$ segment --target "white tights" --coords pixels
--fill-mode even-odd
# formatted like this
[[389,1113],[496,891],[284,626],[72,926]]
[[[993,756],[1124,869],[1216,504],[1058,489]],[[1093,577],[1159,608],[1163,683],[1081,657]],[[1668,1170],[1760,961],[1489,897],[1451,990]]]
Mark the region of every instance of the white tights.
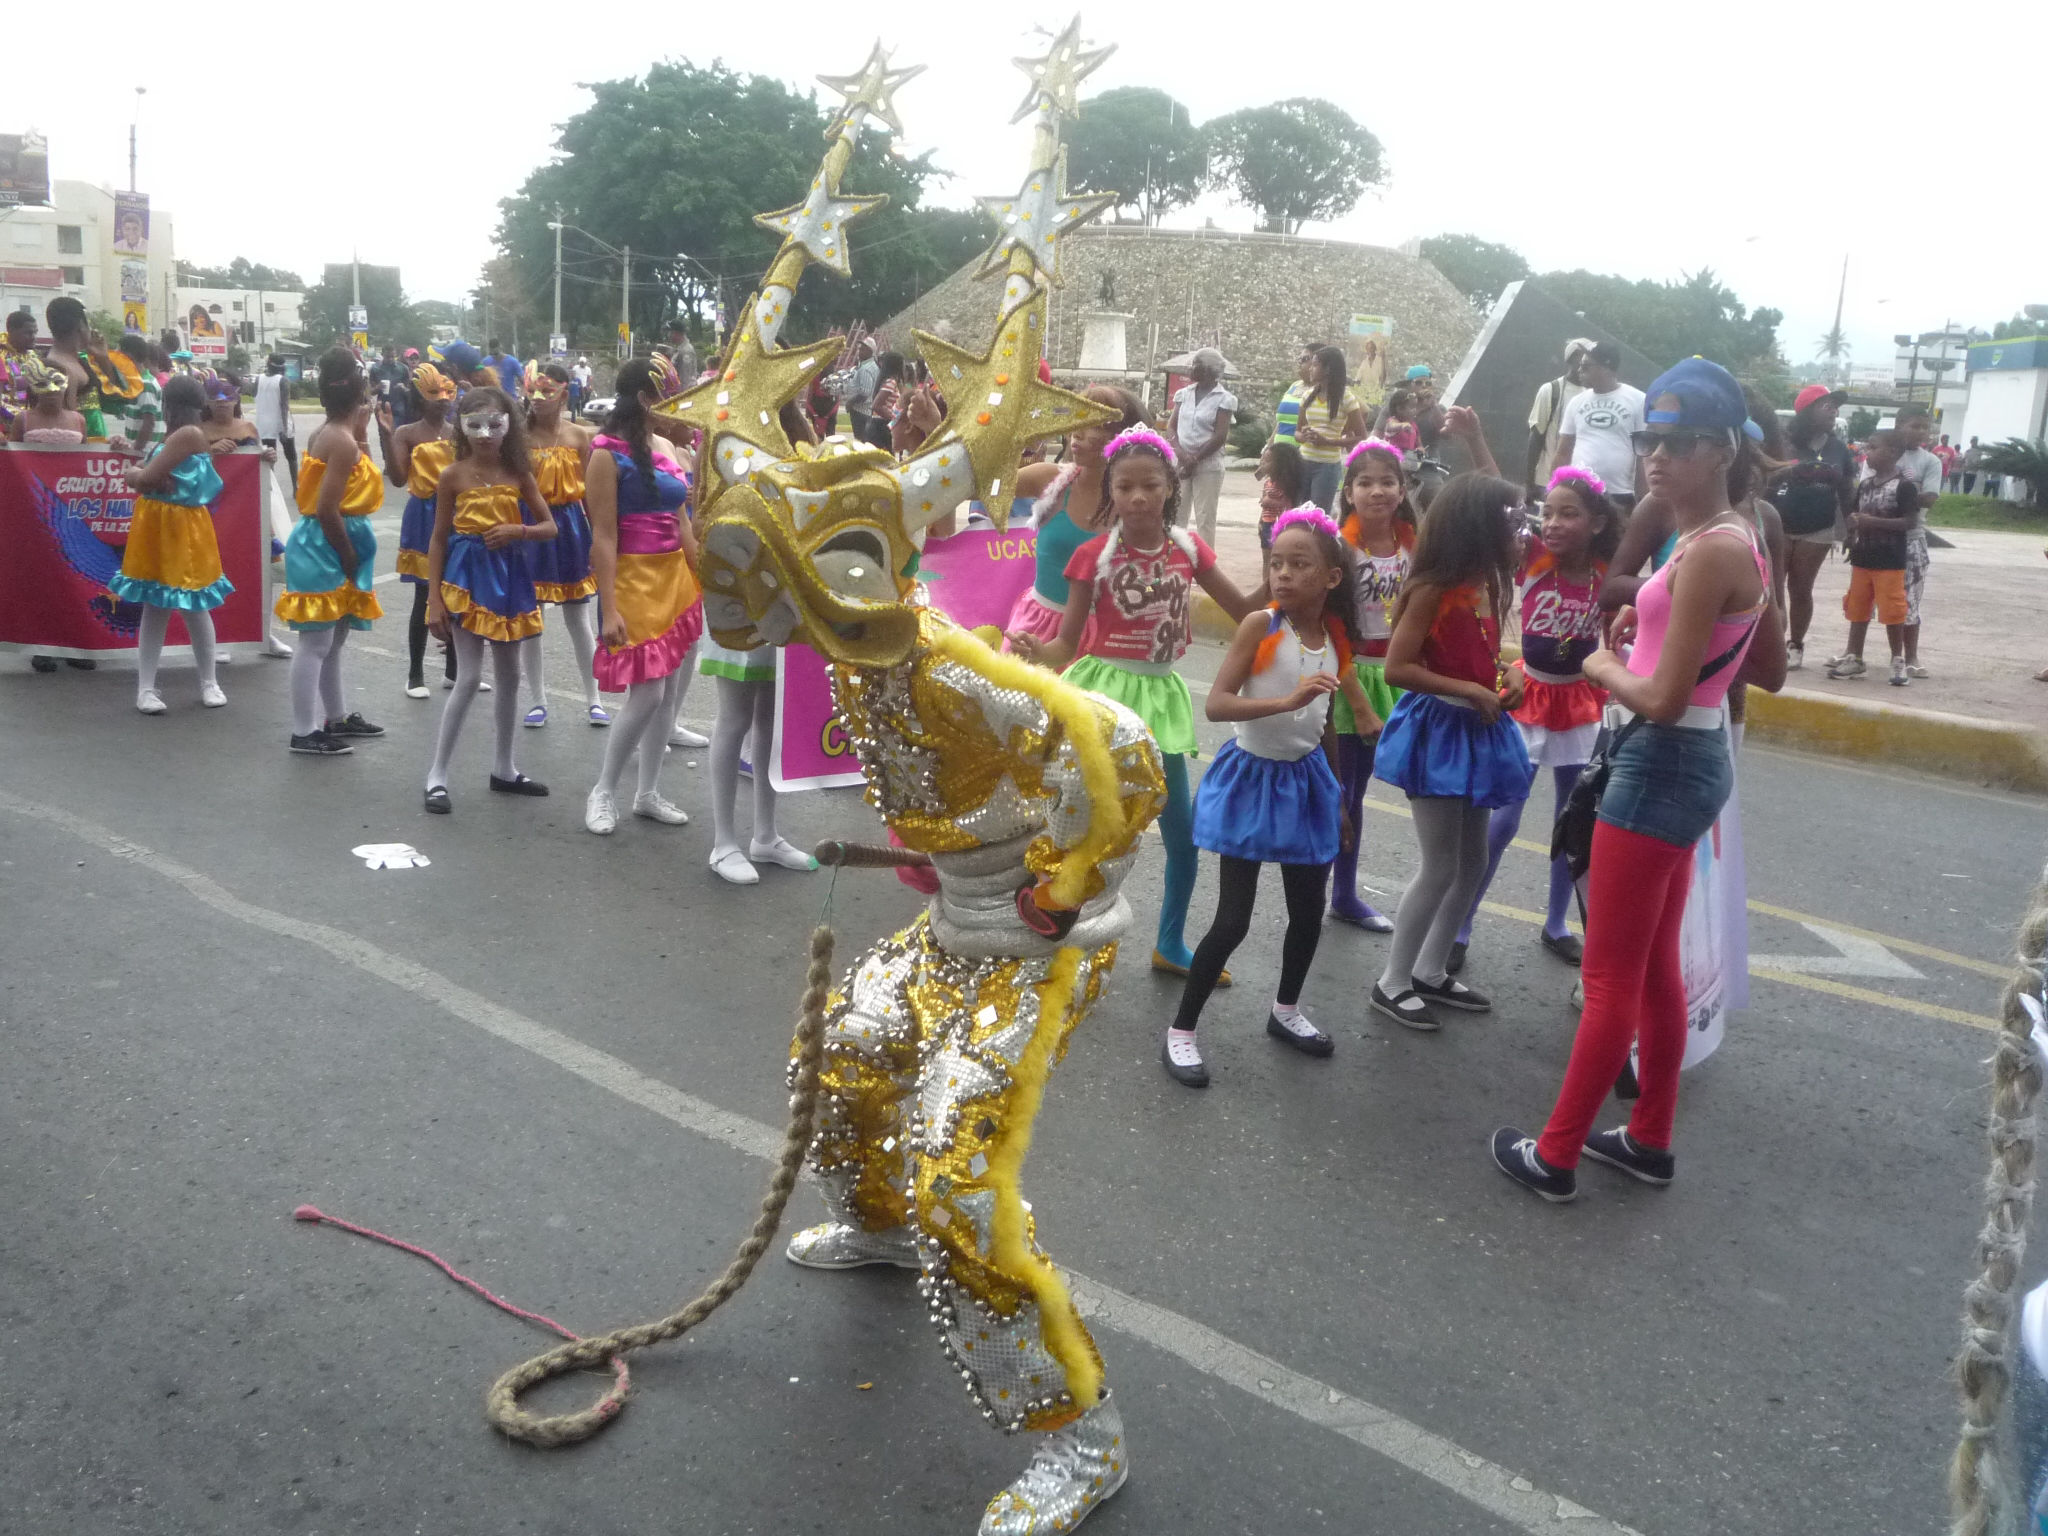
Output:
[[[157,674],[171,613],[169,609],[151,605],[143,607],[138,634],[137,673],[138,694],[155,690]],[[205,610],[190,610],[183,613],[200,682],[204,686],[216,686],[216,650],[215,629],[211,613]]]
[[1416,979],[1439,985],[1445,980],[1449,950],[1487,872],[1489,810],[1457,797],[1412,797],[1409,802],[1420,849],[1420,866],[1400,900],[1380,988],[1390,998],[1410,989]]
[[[556,611],[562,623],[569,633],[575,652],[587,709],[600,703],[593,663],[596,640],[595,599],[584,600],[558,605]],[[528,709],[544,708],[547,701],[541,635],[537,634],[520,643],[520,673],[525,686],[525,702]]]
[[750,729],[753,737],[753,843],[764,847],[776,841],[776,794],[770,778],[774,750],[774,681],[748,682],[716,676],[718,705],[710,749],[712,804],[714,830],[711,858],[740,847],[734,825],[740,754]]
[[297,631],[290,672],[294,736],[308,735],[320,729],[326,720],[343,718],[347,713],[342,679],[342,652],[351,628],[344,622],[327,629]]
[[468,711],[479,691],[485,646],[489,646],[495,676],[494,713],[495,736],[492,775],[508,781],[518,777],[513,760],[513,744],[520,714],[519,669],[522,641],[490,642],[451,621],[451,638],[457,661],[456,682],[447,699],[440,724],[435,754],[426,779],[426,788],[447,787],[450,762]]
[[691,683],[698,670],[698,659],[702,644],[702,635],[690,645],[685,653],[677,675],[679,684],[676,692],[674,724],[677,729],[686,728],[681,715]]
[[681,668],[668,676],[628,685],[625,702],[610,729],[597,788],[614,797],[628,761],[638,752],[636,796],[656,794],[670,723],[674,718],[680,693],[688,678]]

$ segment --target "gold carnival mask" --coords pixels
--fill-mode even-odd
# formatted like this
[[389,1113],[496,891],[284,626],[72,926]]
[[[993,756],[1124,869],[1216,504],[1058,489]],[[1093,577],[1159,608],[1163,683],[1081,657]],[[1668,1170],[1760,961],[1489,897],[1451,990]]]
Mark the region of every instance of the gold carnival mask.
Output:
[[841,351],[839,338],[792,348],[777,343],[802,272],[814,261],[847,273],[846,225],[886,199],[842,194],[838,185],[867,118],[899,132],[892,92],[920,70],[891,70],[879,44],[857,75],[822,78],[846,100],[830,127],[828,151],[803,203],[756,218],[784,243],[738,322],[727,361],[713,376],[653,411],[670,429],[700,431],[701,561],[707,625],[720,643],[740,650],[801,640],[835,661],[857,666],[888,666],[906,659],[916,638],[916,562],[929,527],[979,497],[1000,527],[1025,445],[1116,417],[1114,410],[1039,381],[1049,287],[1058,281],[1058,240],[1112,204],[1113,196],[1067,197],[1058,125],[1075,107],[1075,87],[1108,53],[1080,48],[1077,17],[1043,58],[1018,61],[1033,84],[1014,121],[1036,115],[1032,165],[1018,194],[982,199],[1002,231],[980,274],[1005,276],[994,334],[985,353],[971,352],[921,332],[913,333],[947,412],[925,443],[903,464],[885,451],[836,437],[816,446],[792,443],[781,426],[781,410],[801,397]]

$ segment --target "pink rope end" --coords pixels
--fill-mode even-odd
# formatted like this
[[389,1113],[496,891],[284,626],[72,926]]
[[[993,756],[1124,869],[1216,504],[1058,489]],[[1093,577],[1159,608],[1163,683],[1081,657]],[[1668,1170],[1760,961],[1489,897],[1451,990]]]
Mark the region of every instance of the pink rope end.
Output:
[[325,1220],[324,1214],[315,1206],[308,1204],[303,1204],[295,1208],[293,1215],[295,1220],[314,1222]]

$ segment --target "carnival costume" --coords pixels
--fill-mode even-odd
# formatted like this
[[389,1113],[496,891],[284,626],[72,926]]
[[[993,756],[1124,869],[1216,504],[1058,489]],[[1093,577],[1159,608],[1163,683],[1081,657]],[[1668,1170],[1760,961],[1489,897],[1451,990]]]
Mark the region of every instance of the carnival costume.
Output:
[[[210,509],[224,487],[208,452],[193,453],[171,470],[169,482],[158,495],[142,494],[135,499],[120,571],[108,580],[109,590],[122,601],[181,611],[210,610],[220,607],[234,588],[223,572]],[[151,458],[163,450],[161,441],[152,449]]]
[[534,475],[558,529],[555,540],[539,543],[526,553],[537,601],[559,605],[584,601],[598,590],[591,569],[591,527],[583,503],[585,488],[583,456],[574,445],[558,444],[532,449]]
[[[1397,702],[1380,737],[1375,762],[1377,776],[1413,797],[1460,798],[1478,807],[1495,808],[1526,800],[1535,770],[1517,725],[1503,713],[1488,725],[1470,705],[1433,693],[1408,691]],[[1442,676],[1492,686],[1497,682],[1499,619],[1480,610],[1485,601],[1484,588],[1475,582],[1444,592],[1422,647],[1422,666]]]
[[326,460],[307,454],[299,480],[296,497],[301,516],[285,545],[286,590],[275,602],[275,615],[298,631],[327,630],[339,624],[363,631],[384,614],[372,587],[376,541],[369,517],[381,508],[384,491],[383,476],[366,454],[359,454],[347,477],[339,509],[357,561],[353,582],[343,569],[317,514],[320,489],[327,472]]
[[[1008,632],[1027,633],[1045,643],[1057,638],[1063,625],[1070,584],[1065,572],[1073,556],[1095,533],[1074,520],[1070,503],[1077,466],[1062,465],[1040,496],[1034,510],[1034,580],[1017,599],[1005,627]],[[1080,653],[1088,653],[1094,628],[1093,615],[1081,638]]]
[[1597,564],[1589,581],[1580,588],[1565,582],[1548,550],[1539,549],[1521,573],[1517,583],[1523,654],[1518,664],[1525,677],[1523,702],[1511,713],[1522,729],[1532,761],[1537,768],[1580,766],[1590,759],[1599,730],[1606,694],[1584,677],[1583,662],[1601,643],[1599,594],[1606,567]]
[[627,630],[627,643],[618,649],[599,647],[594,660],[596,678],[604,691],[621,692],[632,684],[666,677],[675,672],[704,627],[698,584],[690,568],[681,539],[681,518],[689,503],[692,479],[675,461],[659,451],[652,454],[653,482],[649,484],[634,461],[630,443],[600,434],[592,449],[612,454],[617,470],[617,551],[615,599]]
[[920,333],[916,341],[945,393],[948,415],[908,462],[840,438],[799,448],[784,436],[779,415],[833,360],[838,340],[785,348],[776,343],[801,273],[812,259],[848,271],[844,223],[881,200],[842,196],[838,184],[869,114],[896,128],[890,93],[904,77],[878,48],[861,74],[830,82],[848,98],[806,203],[761,217],[785,242],[743,315],[724,371],[654,411],[673,430],[703,431],[701,520],[706,620],[720,645],[742,653],[799,639],[828,657],[837,705],[868,781],[869,797],[903,845],[931,855],[939,885],[925,914],[857,962],[831,1004],[814,1158],[832,1219],[790,1242],[792,1261],[828,1269],[876,1262],[921,1267],[927,1304],[948,1355],[991,1423],[1050,1433],[1024,1474],[986,1508],[981,1531],[997,1536],[1068,1530],[1125,1480],[1127,1466],[1117,1405],[1104,1394],[1102,1362],[1057,1271],[1036,1244],[1020,1172],[1048,1075],[1103,985],[1130,916],[1119,887],[1164,793],[1159,754],[1136,716],[987,646],[923,603],[913,575],[926,528],[974,498],[1002,508],[1024,444],[1111,417],[1110,411],[1037,379],[1058,239],[1109,200],[1064,197],[1056,133],[1080,79],[1104,55],[1078,48],[1075,24],[1031,70],[1037,147],[1024,193],[996,201],[1003,232],[984,269],[1005,275],[994,338],[980,355]]
[[528,571],[525,544],[515,541],[492,549],[482,537],[486,530],[500,525],[524,523],[519,486],[501,483],[468,487],[457,493],[440,588],[441,600],[449,615],[472,633],[494,642],[515,642],[540,633],[543,621]]
[[429,550],[436,514],[436,498],[440,476],[456,458],[456,440],[451,436],[416,443],[409,454],[407,481],[408,499],[402,513],[396,569],[402,580],[423,585],[429,581]]

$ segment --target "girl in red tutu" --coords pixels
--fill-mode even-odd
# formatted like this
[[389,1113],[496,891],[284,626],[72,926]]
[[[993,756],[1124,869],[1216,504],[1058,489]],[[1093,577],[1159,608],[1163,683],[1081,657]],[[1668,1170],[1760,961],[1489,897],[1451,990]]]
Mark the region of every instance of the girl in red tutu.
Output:
[[[1510,712],[1521,728],[1535,767],[1553,772],[1557,807],[1562,807],[1593,749],[1606,696],[1583,675],[1583,662],[1601,643],[1599,590],[1620,536],[1620,520],[1599,478],[1581,467],[1565,466],[1552,477],[1542,509],[1540,533],[1526,541],[1525,561],[1517,580],[1523,658],[1514,664],[1525,676],[1522,704]],[[1475,915],[1503,855],[1519,828],[1525,801],[1493,810],[1489,827],[1489,864],[1452,951],[1449,971],[1461,970]],[[1580,964],[1583,944],[1565,926],[1574,887],[1565,862],[1553,860],[1542,946],[1569,964]]]

